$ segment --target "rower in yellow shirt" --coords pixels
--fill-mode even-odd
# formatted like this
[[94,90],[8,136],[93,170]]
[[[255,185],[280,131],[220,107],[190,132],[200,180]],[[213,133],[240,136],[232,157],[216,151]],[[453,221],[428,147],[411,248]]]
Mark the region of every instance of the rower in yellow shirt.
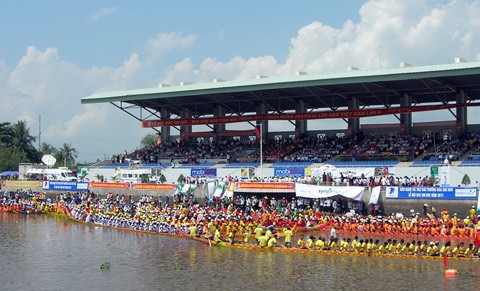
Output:
[[259,246],[263,248],[266,247],[267,247],[268,239],[265,235],[263,235],[258,238]]
[[268,241],[267,246],[268,248],[272,248],[276,246],[278,236],[276,235],[274,236],[272,236]]
[[290,248],[291,246],[292,239],[293,233],[290,227],[286,227],[288,228],[284,231],[284,235],[285,247]]

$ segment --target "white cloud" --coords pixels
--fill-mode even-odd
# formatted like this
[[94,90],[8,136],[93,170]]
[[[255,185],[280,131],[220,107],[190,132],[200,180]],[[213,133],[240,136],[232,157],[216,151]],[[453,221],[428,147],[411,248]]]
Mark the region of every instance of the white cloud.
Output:
[[160,59],[169,53],[177,49],[181,49],[182,50],[192,46],[194,42],[198,39],[198,36],[192,34],[184,36],[180,34],[175,32],[169,33],[157,33],[156,37],[148,40],[146,46],[146,50],[147,54],[145,64],[156,65]]
[[118,7],[114,6],[110,7],[103,8],[95,12],[89,16],[88,21],[91,22],[95,22],[102,18],[111,14],[118,10]]

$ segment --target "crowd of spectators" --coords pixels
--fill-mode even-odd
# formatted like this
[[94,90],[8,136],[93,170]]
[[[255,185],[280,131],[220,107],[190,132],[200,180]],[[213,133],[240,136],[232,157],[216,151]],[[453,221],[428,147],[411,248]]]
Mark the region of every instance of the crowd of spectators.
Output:
[[[303,136],[296,138],[279,138],[263,140],[262,154],[264,162],[325,162],[332,159],[359,161],[359,160],[392,159],[400,161],[412,161],[417,158],[428,159],[434,157],[443,160],[447,157],[449,161],[459,160],[467,154],[480,152],[479,132],[469,132],[464,137],[454,138],[449,135],[434,134],[400,135],[387,134],[383,135],[373,134],[353,138],[342,136],[329,137],[325,136],[314,137],[308,136]],[[159,163],[166,160],[174,161],[181,164],[190,164],[194,165],[210,159],[224,159],[229,163],[246,161],[253,162],[259,162],[260,156],[259,141],[254,139],[228,139],[216,141],[208,139],[174,141],[167,141],[130,152],[112,156],[112,163],[123,163],[134,160],[140,163]]]

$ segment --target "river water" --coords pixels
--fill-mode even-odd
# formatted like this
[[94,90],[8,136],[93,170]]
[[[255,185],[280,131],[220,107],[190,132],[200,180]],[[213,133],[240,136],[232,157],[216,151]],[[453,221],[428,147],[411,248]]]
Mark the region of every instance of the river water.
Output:
[[[283,253],[211,247],[190,240],[168,236],[140,233],[80,224],[61,217],[42,215],[27,216],[0,212],[0,290],[7,290],[355,290],[480,290],[480,262],[450,262],[450,267],[458,270],[459,274],[455,277],[445,277],[442,261],[406,259],[393,259],[294,253]],[[110,270],[100,270],[102,262],[110,262]]]

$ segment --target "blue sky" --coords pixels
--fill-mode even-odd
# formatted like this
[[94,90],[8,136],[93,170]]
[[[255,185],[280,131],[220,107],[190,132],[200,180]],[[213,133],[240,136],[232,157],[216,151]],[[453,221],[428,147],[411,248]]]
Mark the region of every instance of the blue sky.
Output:
[[[162,83],[177,85],[182,81],[195,83],[209,82],[215,78],[228,80],[253,78],[259,74],[273,76],[288,75],[300,70],[310,73],[343,71],[348,66],[370,69],[397,67],[401,61],[419,65],[451,63],[455,57],[462,57],[470,61],[480,60],[480,1],[411,0],[341,1],[81,1],[19,1],[0,1],[0,103],[0,121],[28,120],[32,135],[38,135],[38,115],[42,116],[42,141],[60,147],[64,142],[71,143],[79,152],[79,161],[91,161],[137,147],[142,136],[152,132],[141,128],[137,121],[108,104],[82,105],[79,99],[97,92],[152,87]],[[453,118],[446,112],[438,115],[418,115],[413,121]],[[368,122],[398,122],[394,119],[380,120],[373,118]],[[336,121],[332,126],[345,127],[340,121]],[[472,120],[478,115],[470,114]]]

